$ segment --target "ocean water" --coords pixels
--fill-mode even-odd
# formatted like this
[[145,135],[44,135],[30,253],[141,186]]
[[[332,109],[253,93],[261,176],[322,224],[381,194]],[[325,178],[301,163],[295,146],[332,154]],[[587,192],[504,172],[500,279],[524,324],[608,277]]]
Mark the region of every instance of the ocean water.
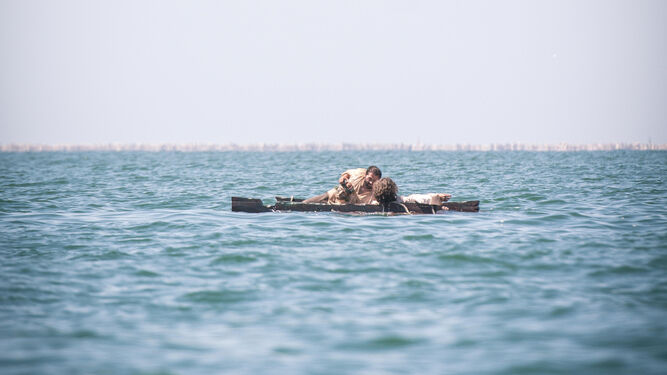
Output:
[[[666,374],[667,366],[667,152],[437,152],[78,152],[0,153],[0,374],[643,374]],[[454,201],[479,199],[481,212],[415,216],[363,216],[332,213],[231,213],[231,196],[262,198],[269,205],[274,195],[308,197],[332,188],[342,170],[375,164],[396,181],[402,193],[448,192]]]

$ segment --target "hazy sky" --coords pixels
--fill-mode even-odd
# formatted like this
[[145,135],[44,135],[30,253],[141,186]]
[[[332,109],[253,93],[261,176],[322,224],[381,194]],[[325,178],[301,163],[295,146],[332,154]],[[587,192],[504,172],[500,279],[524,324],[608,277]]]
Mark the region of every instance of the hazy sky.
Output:
[[523,142],[528,143],[667,142],[667,1],[567,0],[551,1],[359,1],[142,1],[0,0],[0,143],[20,142],[33,143],[184,142],[228,143],[373,142],[445,144]]

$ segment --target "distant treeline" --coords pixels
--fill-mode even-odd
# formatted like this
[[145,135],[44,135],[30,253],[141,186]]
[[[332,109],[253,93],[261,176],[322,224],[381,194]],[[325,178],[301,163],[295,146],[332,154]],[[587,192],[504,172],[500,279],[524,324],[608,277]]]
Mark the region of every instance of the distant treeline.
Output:
[[197,143],[175,144],[153,144],[141,143],[121,144],[112,143],[108,144],[73,145],[63,144],[50,145],[38,144],[10,144],[0,145],[0,152],[37,152],[60,151],[189,151],[249,151],[253,152],[272,151],[331,151],[366,150],[429,151],[602,151],[625,150],[667,150],[667,144],[625,143],[571,144],[564,143],[548,144],[504,143],[490,144],[450,144],[446,145],[426,144],[393,144],[371,143],[311,143],[289,144],[258,143],[254,144],[207,144]]

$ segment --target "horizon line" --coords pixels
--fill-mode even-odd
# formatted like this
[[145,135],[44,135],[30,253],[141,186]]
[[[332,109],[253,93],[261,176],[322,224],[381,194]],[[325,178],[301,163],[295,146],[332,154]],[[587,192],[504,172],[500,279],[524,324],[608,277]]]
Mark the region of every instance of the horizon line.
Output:
[[48,144],[20,143],[0,144],[0,152],[50,152],[65,151],[69,152],[90,151],[149,151],[153,152],[170,151],[192,152],[213,151],[281,152],[304,151],[600,151],[633,150],[649,151],[656,150],[667,150],[667,144],[659,144],[635,142],[598,143],[576,144],[563,142],[559,143],[526,143],[516,142],[477,144],[458,143],[454,144],[391,143],[352,143],[348,142],[330,143],[307,142],[301,143],[266,143],[262,142],[245,144],[229,143],[203,143],[199,142],[181,143],[150,143],[146,142],[124,143],[112,143],[70,144]]

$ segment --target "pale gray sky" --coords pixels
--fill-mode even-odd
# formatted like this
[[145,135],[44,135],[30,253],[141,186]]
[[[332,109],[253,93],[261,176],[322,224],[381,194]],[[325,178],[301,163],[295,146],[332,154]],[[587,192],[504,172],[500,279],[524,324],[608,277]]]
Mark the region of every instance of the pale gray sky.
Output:
[[482,1],[184,1],[0,0],[0,143],[206,142],[211,143],[301,142],[482,143],[522,142],[526,143],[667,142],[667,1],[570,0]]

